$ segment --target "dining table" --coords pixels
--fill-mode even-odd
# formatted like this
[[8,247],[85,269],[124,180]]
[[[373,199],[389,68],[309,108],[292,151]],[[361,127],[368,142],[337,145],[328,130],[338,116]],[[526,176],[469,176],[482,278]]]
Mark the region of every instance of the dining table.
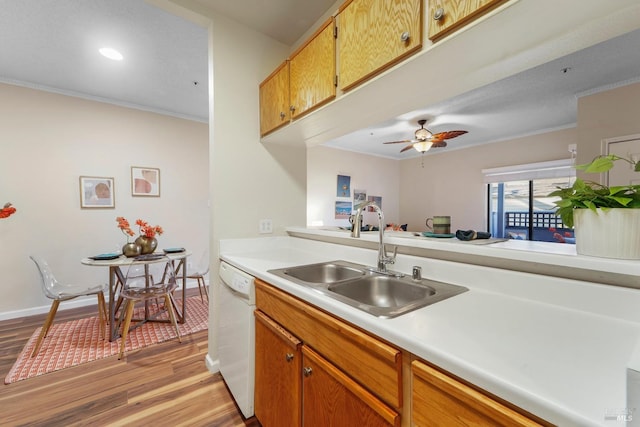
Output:
[[[147,263],[157,262],[160,257],[166,256],[172,264],[178,280],[182,279],[182,298],[181,307],[175,307],[176,315],[178,323],[184,323],[187,315],[186,303],[187,263],[187,259],[192,253],[186,250],[177,250],[166,252],[155,252],[151,254],[134,257],[129,257],[119,254],[103,254],[84,258],[80,261],[84,265],[95,267],[107,267],[109,271],[109,331],[109,341],[114,341],[120,337],[119,324],[116,320],[117,304],[119,291],[125,282],[125,272],[128,267],[134,263],[149,264]],[[153,321],[153,319],[145,316],[145,321]]]

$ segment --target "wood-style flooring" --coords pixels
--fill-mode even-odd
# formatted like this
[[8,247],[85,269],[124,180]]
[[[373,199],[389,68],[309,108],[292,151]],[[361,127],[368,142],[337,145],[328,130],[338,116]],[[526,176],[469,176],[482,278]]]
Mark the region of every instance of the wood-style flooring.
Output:
[[[7,385],[0,385],[0,426],[129,426],[218,426],[222,427],[241,426],[260,427],[256,418],[243,419],[220,374],[211,374],[204,365],[207,352],[208,330],[182,337],[182,343],[173,340],[127,353],[122,361],[115,356]],[[0,321],[0,376],[4,378],[34,330],[42,325],[46,314]],[[58,311],[54,323],[95,315],[97,306]],[[189,295],[198,295],[197,289],[188,289]]]

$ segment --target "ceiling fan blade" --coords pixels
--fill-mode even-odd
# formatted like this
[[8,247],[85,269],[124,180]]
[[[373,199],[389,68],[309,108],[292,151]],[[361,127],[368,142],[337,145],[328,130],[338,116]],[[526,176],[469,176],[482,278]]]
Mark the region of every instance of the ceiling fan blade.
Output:
[[432,141],[436,142],[454,138],[462,135],[468,133],[467,131],[459,130],[453,130],[455,131],[450,131],[442,132],[432,135],[431,140]]
[[385,142],[382,144],[388,144],[405,143],[410,143],[415,142],[417,141],[409,140],[403,140],[399,141],[395,141]]
[[441,141],[434,142],[431,147],[432,148],[442,148],[447,146],[447,142],[443,140],[439,140]]
[[411,144],[405,147],[400,151],[401,153],[411,149],[413,148],[413,144]]

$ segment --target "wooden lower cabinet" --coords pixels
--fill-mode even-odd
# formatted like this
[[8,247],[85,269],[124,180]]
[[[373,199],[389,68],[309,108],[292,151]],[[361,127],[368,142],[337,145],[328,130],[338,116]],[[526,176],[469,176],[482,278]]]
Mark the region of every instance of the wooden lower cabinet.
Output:
[[293,426],[316,427],[388,426],[399,427],[525,426],[527,427],[553,425],[452,375],[353,326],[260,280],[256,280],[256,299],[255,414],[263,427],[286,427]]
[[256,416],[260,421],[263,427],[296,427],[301,425],[301,408],[299,398],[301,391],[301,368],[302,364],[301,347],[301,342],[260,311],[255,311],[255,340],[256,349],[255,366],[255,387],[254,410]]
[[474,388],[419,360],[415,360],[411,363],[412,379],[412,421],[411,426],[427,427],[436,426],[448,427],[469,426],[490,426],[494,427],[503,426],[548,426],[552,425],[540,420],[535,420],[496,400]]
[[400,426],[400,415],[391,409],[337,368],[308,347],[303,345],[303,390],[302,395],[303,427],[325,427],[330,426],[341,427],[361,426],[374,427]]
[[356,426],[379,427],[400,427],[400,415],[338,368],[308,346],[304,345],[292,334],[258,309],[255,313],[256,322],[255,335],[256,344],[255,371],[255,415],[263,427],[349,427]]

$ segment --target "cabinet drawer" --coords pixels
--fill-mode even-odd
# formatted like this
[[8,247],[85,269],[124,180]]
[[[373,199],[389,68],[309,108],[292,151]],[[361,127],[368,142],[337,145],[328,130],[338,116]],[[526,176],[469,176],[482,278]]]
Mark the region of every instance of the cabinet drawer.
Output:
[[421,427],[438,426],[479,426],[483,425],[500,426],[519,426],[524,427],[551,426],[542,420],[537,421],[527,416],[433,367],[418,360],[414,360],[411,364],[412,378],[412,425]]
[[332,363],[347,373],[364,387],[393,407],[402,408],[402,356],[399,350],[360,330],[262,281],[256,279],[256,307],[265,313]]

